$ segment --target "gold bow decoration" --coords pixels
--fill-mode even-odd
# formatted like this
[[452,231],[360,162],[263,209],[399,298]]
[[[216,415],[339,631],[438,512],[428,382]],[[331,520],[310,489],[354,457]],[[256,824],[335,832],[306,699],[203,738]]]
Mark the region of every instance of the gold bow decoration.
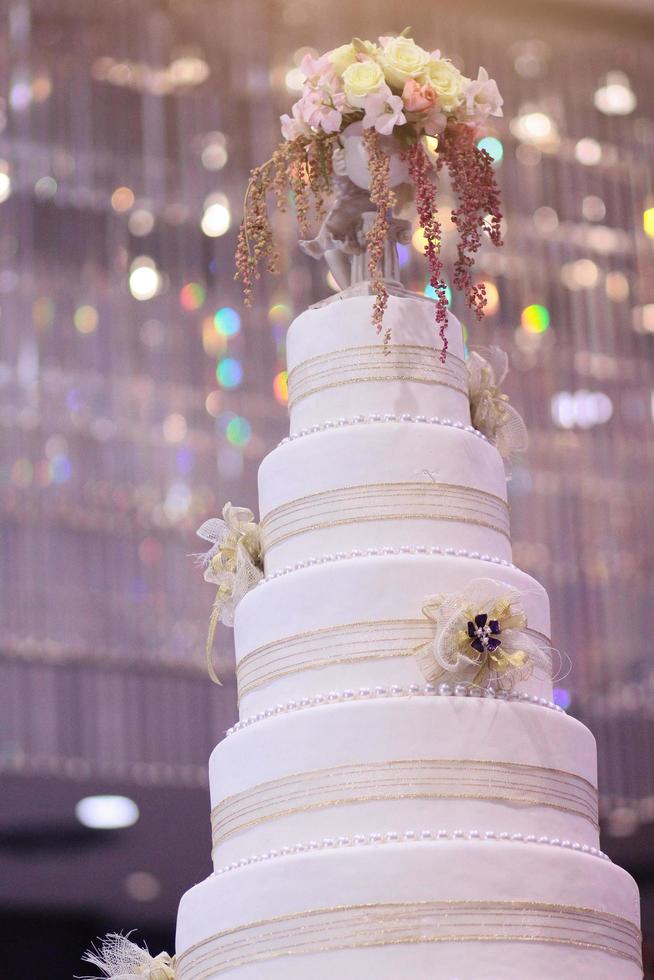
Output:
[[217,684],[221,684],[213,666],[212,653],[215,631],[219,621],[228,626],[233,626],[235,609],[240,601],[263,577],[263,566],[260,527],[254,520],[253,512],[247,508],[234,506],[229,502],[223,507],[223,519],[215,518],[206,521],[197,531],[198,536],[212,543],[211,549],[203,555],[198,556],[204,568],[204,580],[218,586],[210,618],[206,648],[207,666],[210,677]]
[[485,357],[475,351],[471,352],[466,362],[472,425],[481,432],[495,445],[503,459],[508,460],[512,454],[526,450],[528,443],[528,433],[522,417],[509,403],[508,396],[501,391],[501,386],[508,372],[508,355],[498,347],[489,347]]
[[[141,947],[131,941],[128,934],[113,933],[107,935],[100,943],[100,948],[94,947],[83,955],[82,960],[99,969],[106,980],[175,980],[175,957],[163,951],[153,958],[147,948]],[[97,980],[97,978],[87,977],[79,980]]]
[[527,619],[521,605],[521,597],[517,590],[498,580],[479,578],[471,581],[461,593],[430,596],[425,601],[422,612],[434,625],[434,637],[414,649],[418,663],[427,681],[432,683],[446,678],[484,688],[511,690],[516,682],[530,676],[539,647],[526,631]]

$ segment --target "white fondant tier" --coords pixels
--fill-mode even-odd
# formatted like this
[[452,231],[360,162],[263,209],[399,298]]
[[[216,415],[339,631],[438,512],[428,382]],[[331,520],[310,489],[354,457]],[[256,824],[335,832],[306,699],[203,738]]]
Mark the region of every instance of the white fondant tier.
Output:
[[[520,591],[529,629],[548,638],[550,634],[549,602],[543,586],[517,568],[470,557],[423,555],[372,556],[340,560],[306,567],[263,583],[247,594],[237,607],[234,626],[237,676],[241,717],[252,715],[285,702],[350,688],[418,684],[425,681],[412,650],[428,638],[429,623],[421,611],[427,596],[462,590],[473,578],[492,578]],[[516,690],[552,699],[551,669],[544,653],[542,662],[536,663],[530,677],[516,682]]]
[[212,753],[209,766],[215,868],[222,867],[247,856],[280,849],[298,841],[383,832],[399,827],[439,828],[451,832],[461,827],[487,828],[499,832],[554,836],[594,847],[598,846],[595,742],[590,732],[579,722],[557,712],[538,710],[532,706],[484,699],[435,697],[373,700],[353,703],[328,704],[310,711],[270,718],[221,742]]
[[239,980],[359,980],[363,978],[427,980],[543,980],[641,980],[638,891],[631,877],[620,868],[586,854],[534,844],[475,841],[445,841],[346,849],[285,857],[207,879],[183,895],[177,922],[177,980],[214,980],[226,974]]
[[305,311],[290,326],[287,337],[287,354],[291,432],[341,416],[388,412],[445,416],[469,425],[470,419],[461,327],[455,317],[448,315],[448,356],[443,364],[440,358],[441,344],[434,318],[434,301],[419,296],[399,297],[390,295],[383,328],[391,328],[391,344],[385,353],[382,335],[377,333],[371,322],[373,298],[369,296],[348,297]]
[[357,424],[318,432],[278,447],[263,460],[259,472],[259,498],[266,573],[322,553],[380,546],[419,545],[464,548],[511,558],[511,548],[504,465],[496,449],[467,431],[448,427],[399,422]]

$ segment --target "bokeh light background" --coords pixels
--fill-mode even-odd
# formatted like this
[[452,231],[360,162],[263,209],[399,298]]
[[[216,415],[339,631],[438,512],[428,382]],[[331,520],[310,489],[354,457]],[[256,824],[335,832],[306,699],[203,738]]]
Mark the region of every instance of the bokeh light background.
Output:
[[[514,467],[510,490],[515,561],[546,584],[552,601],[555,643],[575,665],[556,694],[599,738],[604,848],[647,879],[654,807],[653,521],[654,439],[654,208],[653,11],[636,3],[416,2],[401,10],[388,0],[326,3],[322,0],[103,0],[8,0],[0,13],[0,575],[0,765],[9,780],[31,787],[97,785],[176,790],[194,788],[203,808],[208,752],[235,717],[231,634],[219,630],[219,667],[227,687],[219,692],[206,679],[202,650],[212,593],[188,556],[203,546],[193,531],[228,500],[256,508],[256,465],[287,432],[284,336],[292,317],[332,289],[325,268],[299,253],[292,216],[277,216],[283,275],[260,281],[254,308],[245,311],[233,275],[233,254],[248,169],[267,158],[279,138],[278,117],[296,96],[305,45],[326,49],[352,37],[402,30],[409,19],[418,42],[440,47],[471,72],[481,63],[499,80],[506,112],[482,143],[493,156],[504,198],[506,244],[503,250],[483,249],[477,269],[489,295],[488,317],[480,324],[452,297],[470,345],[500,344],[510,352],[512,370],[506,387],[531,430],[531,450]],[[420,231],[400,254],[406,284],[422,292],[426,279]],[[124,882],[102,897],[118,909]],[[451,204],[446,184],[440,199],[445,212]],[[179,895],[156,908],[169,914]]]

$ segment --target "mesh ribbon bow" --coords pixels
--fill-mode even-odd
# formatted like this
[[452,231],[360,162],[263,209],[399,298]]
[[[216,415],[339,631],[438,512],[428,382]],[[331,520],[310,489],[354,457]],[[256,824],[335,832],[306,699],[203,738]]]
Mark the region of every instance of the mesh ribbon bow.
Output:
[[486,358],[477,352],[471,352],[466,362],[472,425],[486,436],[496,447],[504,459],[509,459],[513,453],[526,450],[528,442],[527,430],[521,415],[508,403],[508,396],[502,393],[501,386],[508,372],[508,355],[498,347],[489,347]]
[[211,549],[199,557],[204,569],[204,580],[218,586],[210,620],[206,650],[209,674],[215,683],[221,683],[214,670],[211,656],[216,626],[219,621],[228,626],[233,626],[235,608],[246,593],[252,589],[263,577],[260,529],[251,510],[228,503],[223,507],[223,519],[214,518],[205,522],[197,531],[198,536],[212,543]]
[[453,680],[483,687],[510,690],[517,679],[524,679],[530,675],[539,650],[537,644],[526,631],[527,620],[521,605],[520,593],[503,582],[491,579],[479,578],[470,581],[464,590],[457,594],[444,594],[428,597],[423,606],[423,613],[434,625],[433,638],[416,647],[414,651],[419,665],[427,681],[434,682],[449,676]]
[[[99,949],[95,947],[85,953],[82,960],[98,968],[106,980],[175,980],[175,958],[163,951],[153,958],[146,948],[141,947],[129,940],[128,935],[115,933],[107,935],[101,942]],[[80,980],[96,980],[96,978],[87,977]]]

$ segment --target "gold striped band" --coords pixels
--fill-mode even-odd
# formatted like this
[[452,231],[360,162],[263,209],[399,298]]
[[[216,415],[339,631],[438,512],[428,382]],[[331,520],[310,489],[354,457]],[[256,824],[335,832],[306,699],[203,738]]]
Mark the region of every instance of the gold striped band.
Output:
[[213,847],[260,824],[305,812],[374,801],[407,800],[476,800],[553,809],[583,818],[597,828],[597,790],[588,780],[574,773],[540,766],[489,760],[445,759],[411,759],[347,764],[295,773],[264,782],[225,798],[213,808],[211,815]]
[[[597,908],[540,902],[488,900],[428,900],[408,902],[382,902],[337,905],[271,917],[220,931],[183,951],[176,959],[177,980],[204,980],[237,967],[289,957],[346,950],[422,944],[492,942],[572,946],[596,951],[641,965],[641,934],[634,922]],[[377,960],[362,961],[362,966],[367,972]],[[307,975],[311,975],[311,966],[307,963]]]

